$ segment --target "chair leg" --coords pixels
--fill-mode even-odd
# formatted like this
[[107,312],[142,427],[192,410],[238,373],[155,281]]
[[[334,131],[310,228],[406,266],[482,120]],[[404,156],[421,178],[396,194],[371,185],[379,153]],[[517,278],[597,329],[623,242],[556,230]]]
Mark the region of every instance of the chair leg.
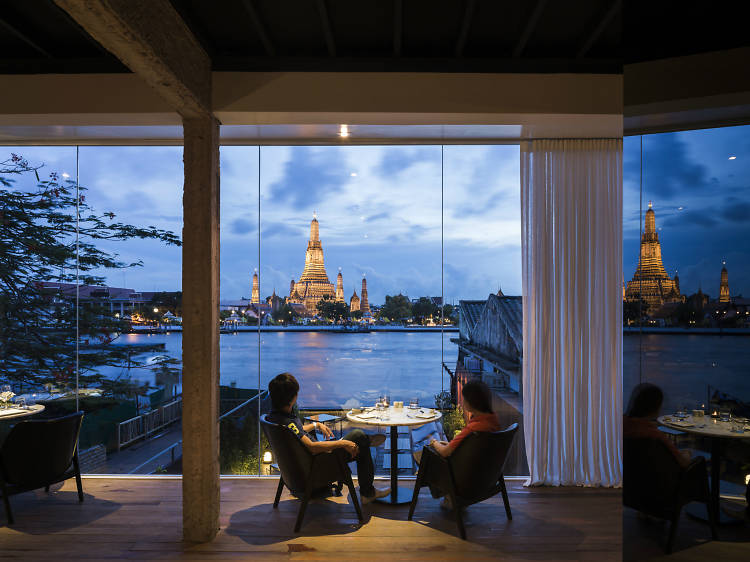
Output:
[[461,511],[460,507],[458,503],[457,497],[453,489],[450,490],[449,495],[455,516],[457,525],[461,539],[466,540],[466,533],[464,525]]
[[14,521],[12,513],[8,494],[4,482],[0,478],[0,493],[2,493],[6,514],[7,522],[8,525],[13,525]]
[[512,520],[511,507],[510,509],[509,499],[506,486],[504,479],[504,475],[501,474],[499,481],[500,486],[505,508],[506,514],[508,520]]
[[79,502],[84,502],[84,497],[80,469],[77,451],[73,460],[74,465],[76,482],[78,494]]
[[279,482],[279,484],[277,488],[275,499],[273,504],[273,508],[277,508],[280,500],[284,485],[284,482],[282,477],[280,477]]
[[351,474],[349,474],[346,479],[346,483],[356,512],[359,520],[361,523],[363,520],[363,516],[361,508],[351,476]]
[[423,484],[425,472],[424,464],[428,462],[426,459],[423,459],[423,463],[420,465],[414,487],[413,494],[407,519],[411,521],[417,504],[419,492]]
[[294,532],[299,532],[304,516],[306,509],[312,494],[311,484],[311,480],[308,479],[302,503],[299,510],[297,519],[295,525]]
[[671,521],[666,549],[666,554],[671,554],[676,536],[676,533],[681,512],[681,508],[676,508],[675,512]]

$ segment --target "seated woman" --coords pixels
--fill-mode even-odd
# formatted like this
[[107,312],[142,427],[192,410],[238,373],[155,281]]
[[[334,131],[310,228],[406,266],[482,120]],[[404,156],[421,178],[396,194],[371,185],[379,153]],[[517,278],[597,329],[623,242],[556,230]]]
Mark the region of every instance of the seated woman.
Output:
[[623,438],[650,438],[663,442],[678,461],[681,467],[690,464],[691,454],[689,450],[679,450],[665,433],[659,430],[656,420],[663,404],[663,392],[659,387],[650,383],[643,383],[636,386],[633,390],[623,420]]
[[[474,432],[493,432],[501,429],[498,418],[492,407],[492,394],[488,386],[480,380],[471,380],[462,386],[462,409],[469,416],[468,424],[449,442],[432,439],[428,445],[441,456],[446,457],[450,456],[467,436]],[[444,497],[440,505],[448,510],[452,508],[449,497]],[[444,494],[440,490],[431,488],[433,497],[439,497]],[[413,454],[418,463],[420,463],[422,450]]]

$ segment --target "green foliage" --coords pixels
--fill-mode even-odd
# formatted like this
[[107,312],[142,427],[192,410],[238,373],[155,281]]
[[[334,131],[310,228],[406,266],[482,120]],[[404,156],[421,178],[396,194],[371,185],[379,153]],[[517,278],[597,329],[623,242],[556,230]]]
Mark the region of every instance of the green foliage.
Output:
[[[163,316],[168,311],[178,317],[182,317],[182,292],[159,292],[155,294],[146,306],[142,313],[145,318],[149,320],[162,320]],[[156,308],[158,312],[154,312]]]
[[316,308],[317,308],[319,315],[328,320],[341,321],[348,317],[349,313],[349,308],[345,303],[336,301],[335,298],[329,295],[325,295],[317,304]]
[[285,303],[274,312],[272,314],[274,321],[284,324],[293,323],[295,318],[298,316],[295,311],[289,304]]
[[465,426],[464,412],[460,406],[456,406],[451,409],[444,411],[442,421],[444,432],[448,440],[453,439]]
[[[258,448],[258,421],[254,415],[249,414],[240,419],[230,417],[222,419],[220,423],[220,474],[258,474],[259,467]],[[261,453],[270,448],[265,435],[261,435]]]
[[[142,262],[124,263],[116,255],[100,249],[98,243],[136,239],[149,239],[172,245],[180,245],[180,239],[170,232],[152,227],[141,228],[116,221],[114,212],[98,214],[85,203],[85,188],[79,186],[77,195],[75,182],[62,179],[53,171],[46,180],[39,181],[38,170],[16,154],[0,163],[0,324],[0,374],[20,391],[52,384],[63,391],[73,389],[75,382],[76,348],[76,316],[80,333],[79,382],[82,387],[96,385],[109,394],[131,395],[132,390],[128,378],[106,379],[97,370],[102,367],[128,367],[137,348],[129,345],[111,345],[127,325],[98,305],[81,304],[76,315],[74,284],[102,285],[106,279],[93,274],[98,270],[114,270],[139,266]],[[33,173],[39,182],[33,189],[17,189],[14,185],[15,177]],[[161,346],[138,346],[137,354],[160,350]],[[66,283],[63,287],[44,285],[51,282]]]
[[456,321],[457,308],[450,304],[445,304],[443,307],[443,316],[446,322],[449,321]]
[[384,305],[379,309],[378,316],[379,319],[388,319],[391,321],[405,321],[412,317],[412,305],[408,298],[401,294],[392,296],[390,295],[386,295]]
[[649,307],[647,302],[642,299],[639,301],[623,301],[623,321],[625,324],[636,323],[646,316]]
[[412,315],[415,321],[419,323],[424,323],[428,318],[439,319],[439,307],[433,303],[431,299],[422,296],[417,302],[412,304]]

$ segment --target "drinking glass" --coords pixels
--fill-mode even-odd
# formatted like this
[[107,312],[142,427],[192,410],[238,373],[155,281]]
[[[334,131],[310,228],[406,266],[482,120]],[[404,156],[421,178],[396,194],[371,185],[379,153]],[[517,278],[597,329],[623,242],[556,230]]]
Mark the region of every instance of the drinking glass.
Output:
[[385,414],[386,408],[384,403],[381,399],[376,405],[377,415],[378,419],[383,420]]
[[416,397],[412,397],[410,400],[409,404],[409,408],[414,409],[418,409],[419,405],[419,399]]
[[747,420],[743,419],[744,418],[733,417],[731,421],[731,431],[734,433],[744,433],[745,424]]
[[723,422],[729,422],[731,419],[731,412],[728,410],[721,410],[719,416],[720,421]]
[[677,412],[675,413],[675,417],[679,419],[684,419],[688,416],[688,412],[687,408],[683,405],[679,405]]
[[26,399],[22,396],[18,397],[15,401],[17,409],[18,408],[22,410],[24,410],[28,409],[27,405],[26,404]]

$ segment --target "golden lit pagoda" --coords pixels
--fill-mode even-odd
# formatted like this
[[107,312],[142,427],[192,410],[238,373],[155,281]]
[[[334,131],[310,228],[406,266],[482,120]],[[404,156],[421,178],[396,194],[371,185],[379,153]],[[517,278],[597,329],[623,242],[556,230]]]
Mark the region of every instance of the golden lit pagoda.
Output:
[[727,303],[731,302],[728,280],[728,272],[725,266],[725,262],[723,262],[723,266],[721,271],[720,284],[720,288],[719,303]]
[[314,214],[310,228],[310,236],[305,256],[305,265],[299,281],[291,284],[289,302],[303,303],[309,314],[317,314],[317,303],[325,296],[335,297],[334,285],[330,282],[325,269],[323,251],[319,235],[319,222]]
[[259,278],[256,269],[253,274],[252,280],[251,291],[251,303],[256,304],[260,303],[259,294]]
[[341,267],[339,270],[337,277],[335,296],[335,300],[342,303],[345,302],[343,282],[343,276],[342,278]]
[[352,297],[351,295],[350,302],[350,312],[360,311],[360,299],[357,294],[355,288]]
[[361,294],[360,309],[363,313],[370,312],[367,289],[367,282],[365,277],[363,275]]
[[661,248],[655,226],[655,214],[652,208],[653,203],[649,202],[645,220],[645,228],[641,240],[639,262],[635,273],[631,281],[627,285],[625,292],[625,299],[632,301],[644,300],[653,312],[666,302],[674,302],[682,300],[679,290],[679,283],[669,277],[663,265],[662,260]]

